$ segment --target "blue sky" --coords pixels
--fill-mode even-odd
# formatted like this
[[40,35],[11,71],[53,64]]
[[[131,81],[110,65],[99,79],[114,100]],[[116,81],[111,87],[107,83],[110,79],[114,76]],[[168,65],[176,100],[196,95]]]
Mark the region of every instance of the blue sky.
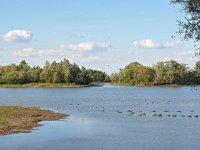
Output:
[[0,64],[3,65],[13,63],[19,63],[23,58],[31,65],[38,65],[42,66],[46,60],[52,61],[55,60],[59,61],[65,58],[74,63],[95,69],[99,69],[110,73],[117,71],[130,62],[137,61],[145,65],[149,66],[158,61],[174,59],[180,62],[184,62],[193,68],[196,60],[193,56],[194,48],[190,42],[182,42],[179,38],[173,39],[170,37],[175,34],[178,29],[177,24],[177,19],[182,18],[182,14],[178,11],[178,7],[173,7],[168,0],[128,0],[124,1],[120,0],[102,0],[98,1],[90,0],[61,0],[57,1],[53,0],[1,0],[0,13]]

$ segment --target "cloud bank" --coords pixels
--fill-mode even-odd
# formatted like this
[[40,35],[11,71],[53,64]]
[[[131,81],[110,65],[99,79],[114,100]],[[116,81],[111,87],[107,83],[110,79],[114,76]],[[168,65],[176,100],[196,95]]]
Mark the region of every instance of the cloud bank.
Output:
[[12,54],[13,57],[63,57],[67,58],[72,61],[75,62],[75,61],[87,63],[92,62],[97,62],[106,61],[110,60],[106,57],[102,55],[104,55],[104,53],[97,53],[100,52],[104,52],[110,48],[111,48],[111,45],[107,43],[99,43],[87,42],[85,43],[74,44],[62,45],[61,44],[60,49],[57,50],[53,49],[42,49],[38,50],[33,48],[26,48],[21,50],[15,51]]
[[32,33],[31,31],[23,30],[12,30],[8,32],[3,35],[3,40],[7,42],[27,42],[31,40],[32,38]]
[[59,47],[63,50],[70,51],[85,52],[98,51],[106,50],[112,47],[110,44],[106,43],[99,43],[87,42],[83,43],[85,42],[77,44],[62,45]]
[[162,43],[160,43],[152,39],[142,39],[144,40],[139,40],[133,41],[133,46],[137,48],[144,48],[151,49],[166,48],[173,48],[179,46],[180,46],[184,43],[180,41],[174,41]]

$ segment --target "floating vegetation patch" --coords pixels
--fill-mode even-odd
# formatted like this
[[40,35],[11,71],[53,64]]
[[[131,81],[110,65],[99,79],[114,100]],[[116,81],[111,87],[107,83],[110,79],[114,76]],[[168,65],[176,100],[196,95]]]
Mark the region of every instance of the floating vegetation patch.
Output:
[[140,116],[145,117],[147,116],[145,112],[141,112],[140,115]]
[[[162,111],[161,109],[160,112],[156,110],[150,110],[149,112],[150,112],[149,116],[147,112],[148,112],[148,111],[137,110],[136,112],[136,110],[128,109],[127,111],[128,115],[132,116],[133,115],[135,114],[137,116],[144,117],[148,116],[160,118],[164,117],[181,118],[199,118],[199,115],[197,114],[191,114],[187,113],[189,114],[185,114],[181,113],[184,111],[180,109],[181,110],[170,110],[166,109]],[[116,112],[120,114],[124,112],[117,110]],[[191,112],[195,112],[193,109],[192,111],[188,111],[191,113]],[[174,114],[172,113],[170,114],[169,112],[174,112]]]
[[177,115],[175,114],[173,114],[172,117],[177,117]]
[[134,113],[134,111],[132,110],[128,110],[129,115],[133,115]]
[[162,117],[164,115],[160,114],[154,114],[151,116],[156,117]]

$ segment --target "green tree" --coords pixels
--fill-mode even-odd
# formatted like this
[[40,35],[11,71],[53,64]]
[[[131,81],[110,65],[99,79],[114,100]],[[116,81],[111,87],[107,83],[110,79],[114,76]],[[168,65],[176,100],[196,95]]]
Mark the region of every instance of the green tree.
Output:
[[185,64],[180,64],[175,61],[171,60],[172,61],[158,62],[155,66],[154,64],[154,69],[156,73],[154,83],[157,84],[161,85],[166,84],[184,84],[185,82],[185,78],[187,74],[187,68]]
[[196,68],[195,66],[196,70],[200,71],[200,59],[197,63],[196,61]]
[[70,64],[68,60],[66,59],[65,58],[62,64],[62,70],[63,78],[65,79],[63,79],[65,83],[70,83]]
[[184,11],[185,15],[185,16],[184,20],[179,20],[179,29],[178,33],[182,35],[185,40],[189,40],[189,39],[193,40],[198,44],[200,40],[200,1],[198,0],[172,0],[170,1],[174,4],[178,4],[182,7],[181,10],[182,11]]

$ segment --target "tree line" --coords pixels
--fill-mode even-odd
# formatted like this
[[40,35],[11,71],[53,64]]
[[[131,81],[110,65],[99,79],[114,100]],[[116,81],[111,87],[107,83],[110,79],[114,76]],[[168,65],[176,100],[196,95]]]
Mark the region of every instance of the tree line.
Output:
[[4,66],[0,66],[0,84],[16,84],[37,83],[65,83],[84,84],[88,84],[92,82],[105,82],[109,81],[109,76],[104,72],[96,70],[88,69],[84,67],[80,67],[76,64],[71,64],[67,59],[63,59],[65,60],[58,62],[54,61],[51,63],[47,61],[46,62],[44,67],[42,68],[38,66],[32,66],[34,67],[29,66],[27,62],[25,60],[21,61],[19,65],[13,64]]
[[183,85],[200,84],[200,61],[196,62],[196,66],[194,69],[190,69],[186,64],[182,64],[177,62],[173,60],[169,61],[166,61],[158,62],[154,65],[152,67],[148,67],[141,64],[137,62],[134,62],[127,65],[124,69],[120,69],[119,73],[115,73],[111,74],[110,79],[111,77],[111,82],[117,84],[140,85],[171,85],[175,84],[179,85]]
[[71,64],[66,58],[62,61],[58,62],[54,61],[51,63],[46,60],[44,67],[36,66],[31,67],[25,60],[21,61],[18,65],[14,64],[4,66],[0,66],[0,84],[15,84],[38,83],[65,83],[82,84],[86,85],[92,82],[110,82],[116,84],[139,85],[173,85],[171,84],[183,85],[200,84],[200,61],[196,62],[196,65],[194,69],[189,68],[186,64],[179,63],[173,60],[169,61],[164,61],[158,62],[151,67],[148,67],[136,62],[131,63],[126,66],[117,73],[110,74],[110,76],[104,72],[96,70],[91,69],[87,69],[84,67],[80,67],[76,64]]

